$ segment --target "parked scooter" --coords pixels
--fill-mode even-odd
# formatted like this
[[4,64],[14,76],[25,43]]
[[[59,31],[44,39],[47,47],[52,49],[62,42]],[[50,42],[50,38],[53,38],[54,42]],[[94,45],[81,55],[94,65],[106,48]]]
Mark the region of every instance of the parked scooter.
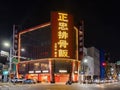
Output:
[[68,80],[66,83],[66,85],[71,85],[72,83],[72,81]]

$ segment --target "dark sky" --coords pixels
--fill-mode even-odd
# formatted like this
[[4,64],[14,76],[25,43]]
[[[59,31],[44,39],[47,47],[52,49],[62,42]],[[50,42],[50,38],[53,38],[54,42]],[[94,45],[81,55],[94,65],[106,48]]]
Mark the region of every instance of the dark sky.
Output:
[[21,25],[23,29],[34,26],[40,24],[45,23],[50,21],[50,12],[53,11],[65,11],[69,13],[73,14],[75,23],[79,23],[79,22],[82,18],[85,22],[85,46],[87,47],[94,46],[99,49],[105,49],[106,52],[110,52],[111,57],[115,60],[119,60],[120,59],[119,55],[120,51],[119,45],[120,47],[120,40],[119,42],[120,36],[120,27],[119,23],[120,19],[119,8],[120,10],[119,0],[31,0],[11,0],[5,1],[7,0],[2,0],[0,3],[0,42],[4,40],[5,38],[6,40],[9,39],[12,35],[12,28],[13,24],[20,25]]

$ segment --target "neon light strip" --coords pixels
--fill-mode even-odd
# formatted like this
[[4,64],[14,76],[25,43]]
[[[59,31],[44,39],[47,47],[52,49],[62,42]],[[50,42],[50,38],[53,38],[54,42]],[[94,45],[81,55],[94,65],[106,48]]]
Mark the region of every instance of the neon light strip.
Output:
[[40,25],[29,29],[24,30],[18,34],[23,34],[31,31],[36,30],[39,28],[41,28],[51,25],[50,21],[49,23]]

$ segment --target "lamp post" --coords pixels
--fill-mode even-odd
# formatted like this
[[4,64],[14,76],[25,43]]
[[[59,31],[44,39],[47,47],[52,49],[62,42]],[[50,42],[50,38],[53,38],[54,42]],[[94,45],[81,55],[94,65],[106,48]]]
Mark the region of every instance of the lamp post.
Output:
[[9,66],[8,70],[9,74],[9,83],[11,81],[10,74],[11,76],[12,64],[12,57],[13,59],[12,54],[13,49],[8,41],[4,41],[6,42],[3,42],[4,47],[9,48],[9,54],[8,58],[9,62]]
[[10,48],[9,58],[9,83],[11,81],[11,77],[10,76],[11,76],[12,64],[12,48]]

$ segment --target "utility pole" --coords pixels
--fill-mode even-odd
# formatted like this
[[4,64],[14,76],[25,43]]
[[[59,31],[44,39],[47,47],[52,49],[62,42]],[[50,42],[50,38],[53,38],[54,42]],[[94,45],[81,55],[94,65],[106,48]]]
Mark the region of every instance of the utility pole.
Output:
[[9,56],[9,82],[11,82],[11,76],[12,64],[12,47],[10,47]]
[[9,82],[11,82],[11,78],[12,66],[13,62],[12,64],[12,58],[13,60],[14,56],[16,56],[17,45],[18,41],[17,38],[18,40],[18,34],[17,36],[18,32],[18,25],[16,28],[16,25],[13,25],[13,33],[12,38],[13,36],[12,40],[12,44],[9,51]]

